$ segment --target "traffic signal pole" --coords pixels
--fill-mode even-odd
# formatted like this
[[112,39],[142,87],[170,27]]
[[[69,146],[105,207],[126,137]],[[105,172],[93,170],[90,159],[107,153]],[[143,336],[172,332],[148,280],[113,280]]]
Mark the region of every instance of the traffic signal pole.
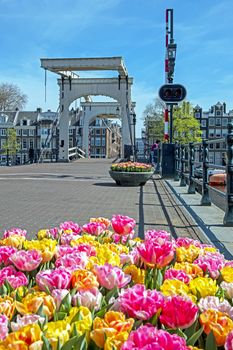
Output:
[[[165,84],[172,84],[173,82],[174,70],[175,65],[176,49],[176,44],[174,43],[173,32],[173,9],[166,9],[166,32],[165,43],[166,47],[165,60]],[[170,141],[172,144],[173,126],[172,116],[173,110],[173,104],[166,104],[166,106],[164,114],[164,137],[165,141]],[[170,126],[169,123],[169,119],[170,121]]]

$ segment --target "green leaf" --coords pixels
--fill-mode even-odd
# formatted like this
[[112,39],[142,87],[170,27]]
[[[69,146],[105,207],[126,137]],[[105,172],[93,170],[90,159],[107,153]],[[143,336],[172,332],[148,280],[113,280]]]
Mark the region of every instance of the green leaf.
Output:
[[113,297],[117,297],[118,295],[118,289],[119,288],[115,287],[107,293],[105,297],[106,302],[108,303],[111,298]]
[[188,340],[195,332],[197,327],[198,321],[198,317],[195,322],[188,328],[187,327],[184,332],[186,335]]
[[107,305],[100,310],[95,314],[95,317],[101,317],[99,318],[103,317],[106,312],[112,307],[113,303],[112,303],[108,305]]
[[[80,336],[76,336],[70,339],[62,346],[61,350],[70,350],[72,349],[77,350],[75,349],[79,350],[80,350],[81,347],[84,339],[85,339],[85,334],[83,334],[83,335],[79,337]],[[85,349],[87,348],[82,348]]]
[[160,290],[160,288],[163,282],[163,275],[161,270],[159,270],[161,269],[157,270],[157,273],[155,285],[156,290]]
[[187,341],[187,343],[186,341],[187,345],[194,346],[196,342],[203,332],[203,327],[201,327],[198,331],[193,334]]
[[73,322],[80,321],[83,319],[81,314],[80,309],[75,315],[72,320],[71,323],[72,325]]
[[64,319],[67,315],[67,313],[65,312],[58,311],[60,312],[56,312],[54,315],[54,321],[63,320],[64,320]]
[[40,316],[44,316],[43,310],[43,306],[44,306],[43,302],[42,302],[36,313],[37,314]]
[[205,350],[217,350],[217,346],[215,340],[215,338],[212,331],[207,335],[206,342]]
[[42,339],[43,343],[42,350],[51,350],[51,346],[48,340],[44,335],[43,333],[42,335]]

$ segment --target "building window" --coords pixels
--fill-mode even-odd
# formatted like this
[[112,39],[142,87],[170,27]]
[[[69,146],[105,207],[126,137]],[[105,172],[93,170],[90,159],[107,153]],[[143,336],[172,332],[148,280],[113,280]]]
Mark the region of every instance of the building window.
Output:
[[210,145],[209,143],[209,148],[212,149],[214,149],[214,144],[212,142]]
[[94,129],[91,129],[91,135],[94,135]]
[[209,129],[209,137],[214,137],[215,136],[214,133],[214,129]]
[[95,140],[95,146],[100,146],[101,144],[101,142],[100,137],[96,137]]
[[22,146],[23,149],[27,149],[27,140],[25,139],[23,139]]
[[104,129],[102,129],[102,135],[105,135],[106,134],[106,130]]
[[29,136],[34,136],[34,129],[29,129]]
[[102,146],[105,146],[105,138],[102,138]]
[[228,123],[228,119],[227,118],[223,118],[222,121],[222,126],[227,126]]
[[73,135],[73,129],[69,129],[69,135]]
[[209,118],[209,126],[214,126],[215,125],[215,121],[214,118]]
[[201,125],[202,127],[206,127],[206,120],[204,119],[202,120],[201,121]]
[[195,118],[200,118],[201,114],[200,116],[200,112],[195,112]]
[[27,120],[22,120],[22,124],[23,126],[27,126]]
[[17,136],[21,136],[21,130],[20,129],[16,129],[16,134]]
[[228,132],[227,129],[222,129],[222,137],[226,137]]
[[6,118],[8,117],[4,115],[0,115],[0,123],[6,123],[8,118]]
[[96,135],[100,135],[100,129],[96,129],[95,131]]
[[217,137],[221,137],[222,136],[221,129],[216,129],[215,132],[215,136]]
[[206,138],[206,130],[202,130],[202,138]]
[[216,124],[214,125],[218,126],[221,126],[221,118],[216,118]]
[[6,142],[6,139],[2,139],[1,142],[1,147],[2,149],[5,144]]
[[30,144],[29,148],[30,148],[34,149],[34,141],[32,140],[30,140]]
[[96,126],[100,126],[100,119],[96,119],[95,124]]
[[27,136],[28,135],[27,130],[28,129],[23,129],[22,131],[22,135],[25,136]]
[[6,129],[0,129],[0,136],[6,136]]
[[91,140],[91,146],[94,146],[94,137],[92,137]]
[[221,111],[216,111],[216,116],[220,116],[221,115]]
[[216,143],[216,149],[220,149],[220,143]]

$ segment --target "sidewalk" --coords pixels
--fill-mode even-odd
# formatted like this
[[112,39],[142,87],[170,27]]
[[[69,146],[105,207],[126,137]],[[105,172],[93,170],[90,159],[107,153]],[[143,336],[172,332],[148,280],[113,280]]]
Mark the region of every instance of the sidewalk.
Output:
[[[127,187],[117,186],[108,173],[112,160],[98,159],[81,159],[72,163],[33,164],[25,166],[9,167],[0,167],[0,191],[1,195],[0,208],[0,232],[13,227],[27,228],[29,237],[33,238],[39,229],[57,226],[62,222],[71,220],[83,225],[92,217],[104,216],[111,219],[112,215],[116,214],[127,215],[136,219],[137,224],[136,233],[142,238],[147,229],[161,229],[169,231],[174,237],[187,236],[207,243],[211,240],[218,245],[220,239],[206,234],[199,222],[194,220],[184,205],[182,194],[176,193],[171,186],[177,189],[178,184],[164,181],[156,175],[143,187]],[[214,221],[215,225],[221,222],[220,218]],[[199,211],[203,212],[203,207],[199,207]],[[220,248],[225,250],[225,244]]]

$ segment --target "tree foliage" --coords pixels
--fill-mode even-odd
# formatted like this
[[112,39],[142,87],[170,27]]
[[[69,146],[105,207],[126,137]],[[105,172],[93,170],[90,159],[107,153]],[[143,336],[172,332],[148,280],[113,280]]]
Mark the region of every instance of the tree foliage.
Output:
[[2,145],[2,149],[4,153],[11,156],[15,156],[17,152],[18,152],[20,148],[20,144],[17,141],[17,137],[16,130],[12,128],[8,128],[6,134],[6,142]]
[[188,102],[183,102],[178,106],[176,106],[173,110],[173,140],[183,144],[186,144],[190,142],[197,142],[201,141],[201,135],[200,124],[198,120],[193,116],[193,109],[190,103]]
[[13,111],[17,109],[22,109],[25,105],[26,104],[28,99],[26,95],[21,91],[17,85],[7,83],[4,83],[0,84],[0,110],[3,111]]
[[150,143],[152,143],[157,139],[163,140],[164,130],[164,115],[165,103],[158,98],[156,98],[153,103],[148,104],[145,109],[143,113],[144,125],[146,129],[147,135]]

